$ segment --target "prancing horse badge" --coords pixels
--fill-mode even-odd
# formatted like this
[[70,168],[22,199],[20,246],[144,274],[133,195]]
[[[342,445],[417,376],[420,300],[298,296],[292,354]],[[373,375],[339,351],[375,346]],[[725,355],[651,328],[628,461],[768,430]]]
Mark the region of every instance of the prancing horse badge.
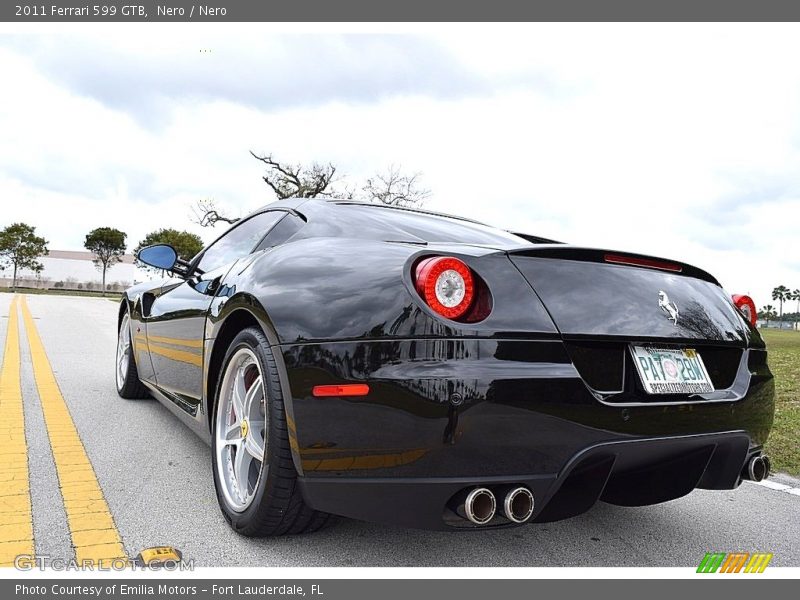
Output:
[[658,304],[662,311],[664,311],[668,319],[672,321],[676,326],[679,315],[678,307],[674,302],[670,302],[668,295],[663,290],[658,292],[659,299]]

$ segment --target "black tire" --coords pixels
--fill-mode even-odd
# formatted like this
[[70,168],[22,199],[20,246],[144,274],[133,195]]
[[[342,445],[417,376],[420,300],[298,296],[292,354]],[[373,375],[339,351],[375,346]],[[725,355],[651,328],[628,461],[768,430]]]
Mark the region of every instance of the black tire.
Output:
[[297,482],[297,474],[292,458],[282,389],[275,360],[266,338],[261,330],[252,326],[240,332],[230,344],[225,356],[215,392],[212,428],[216,429],[218,405],[225,373],[234,354],[243,347],[250,349],[258,359],[263,380],[266,399],[266,437],[264,457],[258,482],[252,501],[243,511],[238,512],[229,505],[222,490],[217,465],[217,440],[216,431],[212,431],[212,469],[217,497],[222,512],[232,528],[239,534],[250,537],[277,536],[287,534],[309,533],[320,529],[329,522],[331,515],[313,510],[305,504]]
[[[129,354],[127,365],[124,376],[124,381],[121,382],[119,374],[115,371],[115,378],[118,395],[123,398],[128,399],[141,399],[150,397],[148,389],[141,382],[138,373],[131,338],[130,329],[126,324],[129,309],[125,308],[120,323],[120,327],[118,334],[117,348],[119,353],[119,346],[122,340],[122,328],[125,327],[130,355]],[[117,354],[115,365],[115,369],[119,369],[119,354]]]

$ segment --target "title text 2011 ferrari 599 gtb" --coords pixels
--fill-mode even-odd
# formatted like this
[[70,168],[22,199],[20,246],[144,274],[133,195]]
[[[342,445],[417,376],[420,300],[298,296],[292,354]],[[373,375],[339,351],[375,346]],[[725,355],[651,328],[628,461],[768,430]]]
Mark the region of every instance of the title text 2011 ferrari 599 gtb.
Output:
[[191,261],[181,260],[170,246],[152,246],[139,252],[139,260],[174,276],[129,288],[120,306],[116,380],[119,393],[126,398],[154,395],[212,445],[213,478],[222,512],[235,530],[246,535],[274,535],[315,530],[332,515],[432,529],[490,528],[561,519],[586,511],[598,500],[621,505],[647,505],[680,497],[695,489],[733,489],[744,479],[762,480],[770,470],[763,448],[774,417],[774,387],[762,340],[753,325],[755,307],[748,297],[729,297],[709,273],[678,261],[567,245],[428,212],[318,199],[293,199],[270,205],[239,221]]

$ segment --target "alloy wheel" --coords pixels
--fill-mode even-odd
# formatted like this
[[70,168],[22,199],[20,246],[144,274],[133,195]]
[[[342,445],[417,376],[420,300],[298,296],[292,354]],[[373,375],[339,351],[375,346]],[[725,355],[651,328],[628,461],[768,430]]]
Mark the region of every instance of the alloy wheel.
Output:
[[127,312],[123,317],[120,327],[118,337],[116,363],[116,377],[117,389],[121,390],[125,385],[127,378],[131,354],[130,319]]
[[262,473],[267,440],[266,403],[264,381],[259,361],[250,348],[239,348],[229,360],[220,389],[215,426],[216,455],[215,459],[218,476],[226,501],[233,510],[241,512],[249,507],[258,488]]

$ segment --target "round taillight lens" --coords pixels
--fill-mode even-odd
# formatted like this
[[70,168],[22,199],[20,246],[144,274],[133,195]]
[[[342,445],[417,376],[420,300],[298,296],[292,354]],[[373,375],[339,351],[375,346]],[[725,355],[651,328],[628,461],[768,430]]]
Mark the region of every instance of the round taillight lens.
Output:
[[457,319],[467,313],[474,300],[475,292],[475,282],[470,268],[461,260],[451,257],[431,257],[420,262],[416,269],[416,287],[419,294],[432,309],[439,314],[449,319]]
[[757,310],[754,302],[748,295],[733,295],[732,298],[734,304],[751,324],[751,325],[755,326],[757,321]]

